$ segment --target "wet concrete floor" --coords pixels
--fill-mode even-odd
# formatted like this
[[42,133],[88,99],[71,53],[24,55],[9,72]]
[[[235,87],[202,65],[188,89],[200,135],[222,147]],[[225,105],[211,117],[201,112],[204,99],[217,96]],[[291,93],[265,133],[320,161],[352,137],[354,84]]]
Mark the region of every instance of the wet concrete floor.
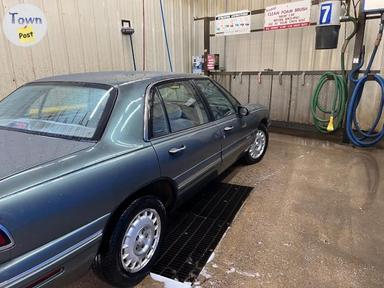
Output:
[[[230,228],[214,252],[214,257],[206,266],[199,278],[200,282],[196,286],[211,287],[384,287],[384,197],[383,190],[384,150],[362,150],[322,141],[277,134],[271,134],[269,152],[261,163],[251,166],[237,164],[232,167],[224,182],[255,187]],[[91,272],[80,280],[68,286],[68,288],[93,288],[110,287],[99,281]],[[148,276],[139,287],[164,287],[163,283],[155,282]]]

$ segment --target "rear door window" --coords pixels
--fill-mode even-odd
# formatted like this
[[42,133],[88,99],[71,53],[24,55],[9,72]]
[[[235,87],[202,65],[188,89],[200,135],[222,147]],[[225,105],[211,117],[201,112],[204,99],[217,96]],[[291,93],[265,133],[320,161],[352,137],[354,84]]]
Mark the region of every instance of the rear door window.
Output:
[[189,82],[185,81],[178,82],[174,82],[161,85],[157,88],[160,95],[162,97],[167,114],[170,126],[172,132],[176,132],[201,125],[209,122],[208,116],[203,103]]
[[151,123],[152,137],[155,138],[167,135],[170,131],[169,130],[167,118],[163,107],[161,99],[157,92],[155,92],[152,99],[151,114]]

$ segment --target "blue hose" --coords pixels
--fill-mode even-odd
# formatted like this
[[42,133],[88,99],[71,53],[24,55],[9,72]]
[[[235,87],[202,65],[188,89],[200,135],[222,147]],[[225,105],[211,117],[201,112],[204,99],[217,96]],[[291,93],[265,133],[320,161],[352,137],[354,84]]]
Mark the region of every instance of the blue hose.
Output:
[[349,80],[352,81],[356,85],[348,105],[346,116],[346,129],[347,135],[353,145],[360,147],[370,147],[375,145],[381,141],[384,137],[384,124],[379,132],[376,132],[384,109],[384,78],[377,74],[373,75],[373,80],[379,84],[381,88],[381,99],[378,114],[377,114],[373,123],[369,129],[365,130],[361,128],[357,119],[357,110],[367,81],[371,81],[369,76],[373,62],[375,57],[382,37],[384,26],[384,17],[382,14],[382,19],[378,36],[375,44],[375,48],[373,52],[366,70],[362,78],[356,79],[353,76],[358,73],[364,64],[365,50],[365,46],[360,56],[359,65],[349,73]]

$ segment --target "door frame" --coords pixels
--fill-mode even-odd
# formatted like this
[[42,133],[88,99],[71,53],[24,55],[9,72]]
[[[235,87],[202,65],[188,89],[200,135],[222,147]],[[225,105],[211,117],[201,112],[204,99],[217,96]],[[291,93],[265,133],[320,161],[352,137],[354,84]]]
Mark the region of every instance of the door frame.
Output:
[[[144,96],[144,122],[143,133],[144,131],[143,140],[146,142],[150,142],[151,140],[176,135],[181,132],[182,132],[216,122],[212,117],[212,113],[203,96],[202,98],[201,92],[195,86],[192,80],[197,79],[210,79],[207,77],[202,77],[200,76],[192,77],[178,76],[180,77],[175,77],[164,79],[154,82],[147,86]],[[164,84],[175,82],[182,82],[185,81],[189,82],[196,95],[201,101],[208,116],[208,122],[203,124],[180,131],[172,132],[170,128],[168,116],[166,114],[169,129],[170,133],[169,134],[151,139],[151,105],[154,91],[157,91],[157,87]],[[160,96],[164,112],[167,114],[166,111],[163,99]]]

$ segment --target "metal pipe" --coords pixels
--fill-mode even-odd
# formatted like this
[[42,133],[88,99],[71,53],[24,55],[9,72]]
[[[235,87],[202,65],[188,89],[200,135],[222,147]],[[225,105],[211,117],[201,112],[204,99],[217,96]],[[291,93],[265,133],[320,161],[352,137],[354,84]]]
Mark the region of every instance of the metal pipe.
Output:
[[134,71],[137,71],[136,60],[134,50],[132,38],[132,34],[129,35],[130,39],[131,49],[133,61],[134,69]]
[[160,5],[162,20],[164,34],[167,51],[169,63],[171,73],[172,71],[173,73],[173,69],[171,57],[170,50],[169,46],[167,33],[165,19],[163,6],[163,2],[164,1],[160,0]]
[[145,13],[145,0],[142,1],[143,9],[142,7],[143,27],[142,25],[143,32],[142,37],[143,35],[143,60],[142,58],[143,64],[143,71],[147,70],[146,69],[146,37],[145,28],[146,30]]
[[[321,70],[303,71],[298,71],[300,70],[294,71],[278,71],[274,70],[276,71],[233,71],[219,72],[213,71],[209,73],[212,75],[237,75],[241,72],[244,75],[251,75],[258,76],[261,72],[263,76],[264,75],[280,75],[280,73],[282,73],[281,75],[290,75],[299,76],[303,74],[304,72],[306,76],[315,75],[322,75],[325,71]],[[332,72],[336,74],[342,74],[343,71],[339,70],[333,70],[329,71]],[[371,73],[378,73],[381,71],[377,70],[372,70]],[[364,70],[359,70],[358,73],[362,73],[367,72]],[[348,74],[350,71],[347,70]]]

